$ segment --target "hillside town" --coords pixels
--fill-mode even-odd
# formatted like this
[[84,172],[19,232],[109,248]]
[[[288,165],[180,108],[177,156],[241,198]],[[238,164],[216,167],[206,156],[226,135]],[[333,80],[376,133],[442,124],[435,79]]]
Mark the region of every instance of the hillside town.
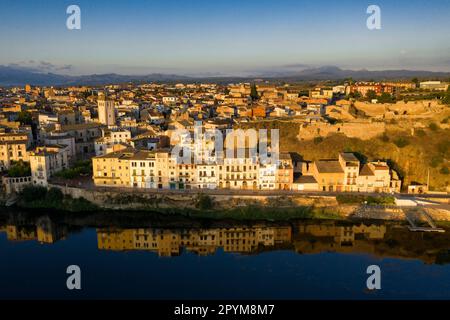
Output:
[[[427,127],[430,120],[441,129],[448,129],[448,121],[435,121],[436,116],[447,118],[449,84],[441,81],[414,81],[358,82],[290,84],[262,81],[222,85],[210,83],[122,84],[101,86],[39,87],[28,85],[24,87],[0,88],[0,167],[4,192],[17,194],[27,185],[47,187],[55,183],[72,184],[81,188],[123,188],[153,190],[221,189],[230,190],[270,190],[308,192],[335,192],[396,193],[407,190],[425,192],[429,189],[425,181],[416,188],[402,185],[402,178],[388,158],[379,156],[368,159],[354,150],[341,150],[331,159],[311,159],[308,154],[300,154],[295,147],[285,147],[282,134],[279,151],[269,149],[269,154],[277,152],[276,161],[263,161],[260,150],[250,153],[247,141],[242,147],[245,152],[223,155],[212,147],[209,161],[185,163],[173,149],[180,145],[196,154],[202,152],[189,136],[194,136],[195,125],[201,123],[203,130],[217,130],[226,139],[231,129],[251,128],[252,124],[270,123],[276,121],[299,126],[298,141],[320,141],[334,134],[365,140],[386,134],[386,127],[394,121],[412,133]],[[447,159],[443,159],[441,172],[445,173]],[[180,130],[187,134],[180,137]]]

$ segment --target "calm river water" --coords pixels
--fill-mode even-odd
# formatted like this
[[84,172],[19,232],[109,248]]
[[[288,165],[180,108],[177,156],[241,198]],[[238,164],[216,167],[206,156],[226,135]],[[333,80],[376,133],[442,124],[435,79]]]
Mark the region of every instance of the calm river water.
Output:
[[[0,213],[0,299],[44,298],[59,299],[92,299],[96,298],[147,299],[450,299],[450,230],[442,234],[413,233],[401,224],[360,221],[347,222],[302,220],[283,223],[255,222],[211,221],[140,214],[94,214],[28,213],[18,210]],[[371,265],[379,265],[381,272],[381,290],[371,291],[366,288],[367,268]],[[66,270],[69,265],[78,265],[81,271],[81,290],[68,290],[66,286],[67,275]]]

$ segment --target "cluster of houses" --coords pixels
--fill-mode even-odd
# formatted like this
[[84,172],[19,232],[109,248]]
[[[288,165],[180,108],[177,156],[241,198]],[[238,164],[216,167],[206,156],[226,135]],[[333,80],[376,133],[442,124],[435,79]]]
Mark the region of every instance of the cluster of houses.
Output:
[[[202,121],[204,128],[224,131],[248,122],[264,119],[302,119],[309,122],[324,118],[328,106],[339,107],[334,101],[354,90],[364,90],[375,85],[384,88],[389,86],[406,87],[413,84],[398,83],[370,84],[366,83],[346,84],[329,88],[319,87],[310,88],[309,95],[303,95],[300,86],[285,84],[281,85],[259,82],[255,84],[243,83],[226,85],[210,84],[129,84],[94,87],[66,87],[62,88],[29,86],[9,88],[0,88],[0,170],[8,190],[28,184],[47,186],[55,173],[70,168],[79,160],[93,160],[93,182],[98,186],[162,189],[194,189],[198,188],[219,189],[282,190],[389,192],[400,190],[400,182],[397,176],[385,162],[371,162],[362,164],[349,154],[342,154],[335,160],[308,162],[299,161],[292,153],[280,153],[276,163],[266,164],[257,156],[245,158],[218,158],[207,164],[180,164],[171,152],[176,140],[173,136],[177,130],[193,131],[195,121]],[[31,172],[29,177],[8,176],[7,171],[17,163],[30,163]]]
[[129,148],[93,158],[93,177],[95,186],[136,188],[145,189],[169,189],[173,190],[194,189],[264,190],[344,192],[381,192],[385,193],[400,192],[401,182],[396,172],[390,168],[386,162],[379,161],[362,164],[353,153],[342,153],[338,155],[338,159],[309,162],[301,161],[296,153],[280,153],[277,160],[270,164],[263,161],[257,156],[250,156],[249,152],[236,153],[231,157],[224,157],[208,163],[198,163],[192,162],[185,164],[169,150],[157,150],[151,151]]

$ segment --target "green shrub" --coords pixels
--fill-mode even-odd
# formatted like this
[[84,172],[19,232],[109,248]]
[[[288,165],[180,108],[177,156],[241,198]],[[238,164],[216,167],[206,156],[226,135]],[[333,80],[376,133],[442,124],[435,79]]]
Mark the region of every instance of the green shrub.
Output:
[[429,124],[429,129],[433,131],[437,131],[439,128],[439,126],[434,122],[433,122]]
[[45,187],[37,186],[25,186],[21,193],[21,194],[23,198],[26,202],[31,202],[45,199],[47,193],[47,189]]
[[448,167],[446,166],[445,166],[441,168],[440,173],[446,175],[450,174],[450,171]]
[[319,143],[323,142],[323,137],[315,137],[314,140],[314,144],[321,144]]
[[439,166],[443,161],[443,158],[440,156],[435,156],[431,159],[430,166],[434,168],[435,168]]
[[394,143],[395,145],[400,148],[403,148],[410,144],[409,140],[405,137],[400,137],[398,138],[394,141]]
[[9,177],[26,177],[31,176],[31,170],[29,162],[24,162],[21,160],[17,162],[12,162],[12,163],[7,173]]
[[426,132],[422,129],[418,129],[416,132],[416,135],[419,137],[424,137],[426,136]]
[[47,201],[51,203],[57,203],[61,202],[64,198],[64,196],[61,190],[53,187],[48,190],[45,198],[46,200]]
[[196,207],[201,210],[208,210],[212,208],[213,206],[213,201],[211,197],[207,195],[203,194],[199,194],[198,198],[197,199]]
[[98,210],[98,207],[97,206],[86,199],[82,197],[75,199],[71,199],[70,204],[70,211],[78,212],[89,211],[93,211]]
[[340,194],[336,196],[336,200],[337,200],[339,204],[348,204],[363,203],[365,200],[366,202],[366,197],[362,195],[352,195]]
[[441,155],[445,157],[446,155],[450,155],[450,139],[445,141],[444,141],[438,144],[437,148]]
[[81,176],[82,175],[87,175],[92,174],[92,163],[89,159],[88,161],[80,161],[76,162],[72,168],[64,169],[59,172],[54,175],[56,176],[65,179],[73,179]]

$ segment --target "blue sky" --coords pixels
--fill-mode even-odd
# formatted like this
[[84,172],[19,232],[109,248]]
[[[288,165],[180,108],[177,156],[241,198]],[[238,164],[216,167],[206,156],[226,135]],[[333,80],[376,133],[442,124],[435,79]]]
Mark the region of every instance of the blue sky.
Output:
[[[306,65],[310,66],[333,65],[351,69],[395,69],[399,68],[450,71],[450,0],[376,0],[372,1],[346,0],[337,1],[311,0],[132,0],[125,1],[85,0],[60,1],[52,0],[0,0],[1,7],[0,14],[0,64],[7,65],[13,63],[62,73],[79,74],[114,72],[125,74],[140,74],[156,72],[187,74],[199,73],[243,74],[263,70],[282,69],[287,65]],[[82,29],[71,31],[66,28],[66,8],[72,4],[80,5],[81,11]],[[381,7],[382,30],[369,31],[366,26],[367,8],[371,3]]]

